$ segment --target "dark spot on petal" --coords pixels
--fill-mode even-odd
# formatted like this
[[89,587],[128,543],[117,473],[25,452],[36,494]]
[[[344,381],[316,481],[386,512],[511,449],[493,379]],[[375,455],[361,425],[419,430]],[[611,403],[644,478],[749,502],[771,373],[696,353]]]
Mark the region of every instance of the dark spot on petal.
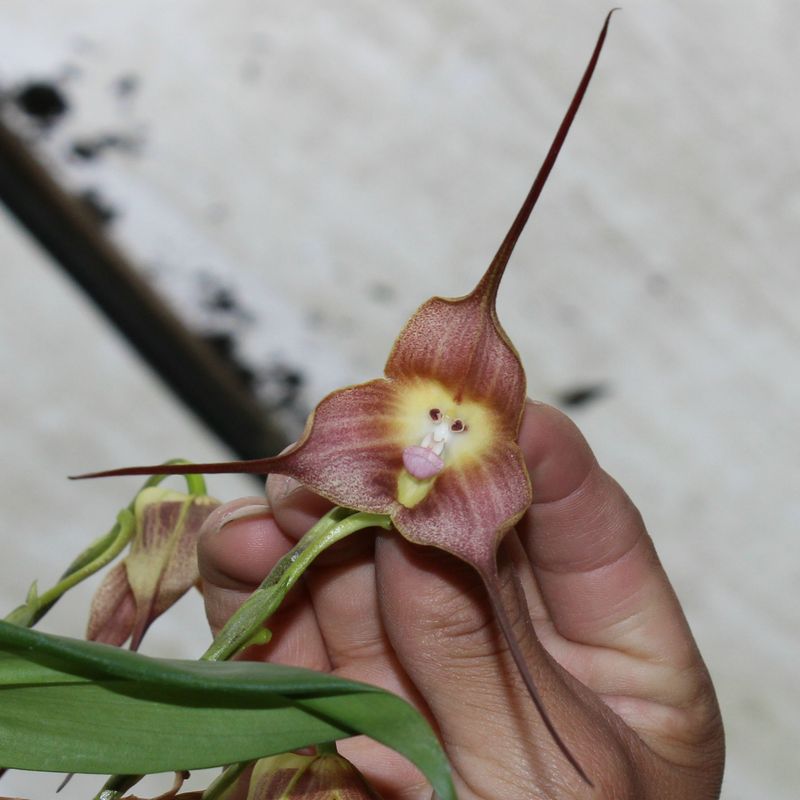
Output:
[[568,408],[575,408],[584,406],[603,397],[607,392],[605,384],[589,384],[587,385],[580,385],[563,391],[558,394],[556,399],[559,405]]
[[17,90],[14,97],[14,101],[19,109],[35,121],[42,127],[48,127],[54,124],[64,114],[69,110],[69,105],[62,91],[54,84],[43,81],[31,82]]

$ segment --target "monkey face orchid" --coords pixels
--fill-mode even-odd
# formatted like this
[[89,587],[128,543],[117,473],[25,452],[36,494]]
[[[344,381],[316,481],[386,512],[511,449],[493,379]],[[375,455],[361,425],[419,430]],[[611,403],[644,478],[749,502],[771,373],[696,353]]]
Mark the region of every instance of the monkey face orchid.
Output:
[[389,515],[398,531],[414,542],[441,547],[476,564],[493,559],[497,536],[519,518],[531,501],[530,485],[516,439],[525,397],[524,373],[518,357],[494,318],[493,300],[480,285],[473,293],[459,300],[432,299],[422,306],[402,331],[387,362],[384,378],[334,392],[319,404],[301,441],[269,468],[292,476],[339,505]]
[[404,327],[391,352],[383,378],[338,390],[320,401],[297,445],[279,456],[247,462],[128,468],[103,474],[176,473],[190,468],[196,472],[244,471],[290,475],[337,505],[389,516],[397,530],[412,542],[440,547],[479,567],[492,565],[499,537],[520,518],[531,501],[531,487],[517,439],[525,398],[525,376],[519,357],[497,322],[493,301],[500,270],[494,269],[468,296],[454,300],[434,298],[425,303]]
[[591,783],[550,722],[501,603],[495,556],[500,539],[518,521],[532,501],[531,486],[517,439],[525,400],[525,378],[521,361],[497,319],[495,304],[497,291],[508,260],[544,186],[593,74],[608,29],[609,13],[581,81],[531,189],[487,271],[472,292],[458,299],[433,298],[422,305],[402,330],[385,365],[385,377],[336,391],[320,401],[297,445],[275,457],[240,462],[124,468],[80,477],[149,474],[248,472],[259,474],[276,473],[291,476],[339,506],[388,515],[398,531],[410,541],[443,549],[472,565],[484,580],[497,619],[527,687],[553,739],[587,783]]

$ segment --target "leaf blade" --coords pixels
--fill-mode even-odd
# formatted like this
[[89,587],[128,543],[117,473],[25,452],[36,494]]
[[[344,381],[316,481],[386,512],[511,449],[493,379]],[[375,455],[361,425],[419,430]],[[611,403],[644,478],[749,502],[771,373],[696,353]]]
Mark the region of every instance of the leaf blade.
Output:
[[444,800],[456,800],[446,758],[425,719],[405,701],[378,688],[299,668],[251,662],[195,662],[157,659],[88,642],[57,637],[0,623],[0,763],[10,767],[35,770],[98,773],[143,773],[202,768],[251,759],[363,733],[395,749],[418,765]]

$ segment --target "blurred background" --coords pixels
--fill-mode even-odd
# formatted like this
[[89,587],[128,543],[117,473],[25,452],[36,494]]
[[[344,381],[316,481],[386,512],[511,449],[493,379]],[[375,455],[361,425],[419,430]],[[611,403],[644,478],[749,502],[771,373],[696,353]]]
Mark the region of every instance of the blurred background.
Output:
[[[0,120],[80,207],[89,240],[111,239],[129,266],[205,344],[198,358],[228,383],[227,404],[194,387],[242,449],[295,436],[309,410],[326,391],[378,375],[397,331],[420,302],[432,295],[461,295],[473,287],[515,214],[577,84],[609,4],[592,0],[432,1],[397,4],[227,1],[124,2],[4,0],[0,13]],[[798,787],[800,576],[796,539],[800,525],[798,243],[800,216],[800,104],[798,98],[800,7],[789,0],[628,2],[614,21],[594,82],[500,291],[499,313],[527,368],[530,396],[561,406],[580,424],[605,467],[624,485],[642,510],[716,682],[727,728],[729,758],[723,798],[794,798]],[[49,587],[78,550],[108,528],[140,483],[134,479],[70,485],[67,473],[176,457],[225,460],[234,454],[163,382],[26,228],[0,206],[2,435],[0,596],[7,610],[21,602],[33,578]],[[150,630],[142,651],[193,658],[209,639],[195,593]],[[76,591],[42,622],[42,629],[81,636],[94,581]],[[2,794],[52,797],[61,776],[11,773],[2,781]],[[249,478],[211,478],[210,491],[225,500],[259,489]],[[80,776],[61,793],[66,799],[90,796],[101,782]],[[118,315],[127,308],[144,338],[156,328],[116,291]],[[168,374],[179,370],[164,343],[154,342]],[[252,409],[269,424],[252,433]]]

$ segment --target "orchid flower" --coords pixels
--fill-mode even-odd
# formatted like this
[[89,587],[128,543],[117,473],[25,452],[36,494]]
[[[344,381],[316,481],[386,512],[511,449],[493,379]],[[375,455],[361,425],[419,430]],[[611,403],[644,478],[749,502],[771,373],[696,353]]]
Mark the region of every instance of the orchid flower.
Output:
[[323,399],[312,414],[300,440],[286,452],[273,457],[239,462],[123,468],[79,477],[96,477],[149,474],[222,473],[240,472],[289,475],[338,506],[389,516],[397,532],[414,543],[439,547],[473,566],[483,580],[499,625],[528,690],[550,734],[568,760],[587,783],[592,784],[555,729],[545,709],[515,637],[501,599],[495,554],[502,538],[522,516],[532,501],[532,488],[517,439],[526,397],[525,373],[518,354],[499,323],[496,312],[496,296],[507,263],[554,164],[593,74],[608,28],[611,14],[607,16],[587,68],[529,193],[483,277],[469,294],[455,299],[434,297],[422,305],[405,325],[391,351],[382,378],[337,390]]
[[129,554],[107,574],[93,597],[87,629],[87,639],[120,646],[130,637],[130,649],[137,650],[150,624],[180,599],[200,579],[196,556],[196,541],[203,522],[220,503],[207,495],[186,494],[157,487],[147,487],[138,494],[133,504],[135,530]]
[[382,800],[378,794],[352,764],[336,752],[311,755],[291,753],[264,758],[256,762],[249,779],[247,800]]

